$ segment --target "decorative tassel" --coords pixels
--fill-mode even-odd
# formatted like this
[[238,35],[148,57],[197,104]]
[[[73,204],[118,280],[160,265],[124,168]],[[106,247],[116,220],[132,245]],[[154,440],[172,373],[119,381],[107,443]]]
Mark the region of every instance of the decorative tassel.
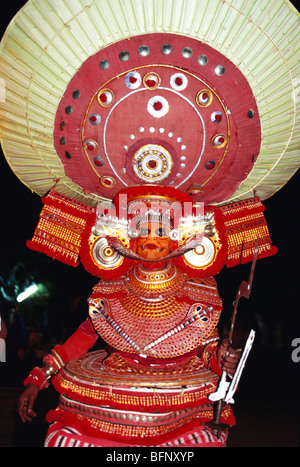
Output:
[[224,220],[225,227],[228,244],[228,253],[226,263],[227,267],[232,267],[252,261],[253,259],[256,241],[259,237],[258,253],[257,258],[259,259],[268,257],[277,253],[277,248],[273,246],[271,240],[266,220],[264,214],[265,207],[258,196],[250,199],[235,203],[223,206],[219,208]]
[[82,237],[86,224],[95,214],[95,209],[90,207],[52,191],[47,196],[43,198],[44,206],[41,212],[39,221],[34,233],[33,239],[27,242],[27,246],[33,250],[43,253],[54,259],[75,267],[79,264],[78,260]]

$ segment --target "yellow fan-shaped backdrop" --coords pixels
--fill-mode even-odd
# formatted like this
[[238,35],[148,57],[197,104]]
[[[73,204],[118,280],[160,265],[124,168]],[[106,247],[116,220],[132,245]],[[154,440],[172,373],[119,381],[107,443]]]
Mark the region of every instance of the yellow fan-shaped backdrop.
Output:
[[229,201],[244,199],[253,195],[253,189],[263,199],[270,197],[286,183],[299,167],[300,153],[300,131],[298,110],[300,98],[299,45],[299,14],[289,1],[283,0],[107,0],[29,0],[10,23],[0,45],[0,74],[1,94],[0,111],[2,148],[9,165],[22,182],[39,195],[43,195],[59,180],[56,189],[61,193],[93,206],[101,198],[85,192],[65,175],[63,165],[56,153],[53,140],[54,120],[58,105],[70,80],[88,57],[96,53],[102,48],[123,39],[142,34],[160,32],[181,34],[199,39],[222,53],[238,67],[249,82],[258,105],[262,128],[262,142],[260,154],[253,169]]

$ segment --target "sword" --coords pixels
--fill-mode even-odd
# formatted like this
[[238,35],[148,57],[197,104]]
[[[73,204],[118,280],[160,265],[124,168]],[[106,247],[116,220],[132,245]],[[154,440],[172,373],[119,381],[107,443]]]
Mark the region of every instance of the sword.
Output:
[[242,354],[235,372],[223,402],[233,404],[234,402],[233,398],[232,398],[236,390],[238,384],[247,359],[253,344],[255,336],[255,332],[256,331],[252,330],[250,332],[247,340]]
[[[233,403],[232,396],[240,379],[246,360],[251,349],[255,334],[255,332],[251,331],[246,344],[238,366],[233,377],[232,384],[227,379],[228,375],[226,371],[223,370],[219,383],[217,391],[209,395],[208,399],[216,403],[214,409],[214,417],[212,421],[205,424],[212,428],[214,435],[229,428],[228,425],[220,423],[220,419],[223,407],[225,403]],[[230,329],[228,337],[229,342],[228,349],[232,343],[234,329],[237,313],[239,301],[242,297],[249,299],[252,287],[255,269],[257,258],[259,238],[257,238],[249,277],[248,281],[242,281],[238,289],[235,300]],[[226,355],[230,354],[228,350]],[[228,395],[230,390],[230,398]]]

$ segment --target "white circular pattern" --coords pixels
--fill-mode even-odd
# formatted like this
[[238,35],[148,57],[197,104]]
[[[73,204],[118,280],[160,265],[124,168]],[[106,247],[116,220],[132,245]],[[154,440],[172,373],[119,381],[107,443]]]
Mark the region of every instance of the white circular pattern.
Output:
[[100,91],[98,95],[98,103],[103,107],[108,107],[112,104],[114,100],[114,96],[113,92],[109,89],[104,89]]
[[137,71],[132,71],[128,73],[127,73],[125,77],[125,82],[126,86],[130,89],[136,89],[140,87],[142,80],[142,79],[140,75]]
[[153,144],[148,144],[140,148],[135,154],[132,160],[132,164],[135,175],[144,181],[149,182],[159,182],[165,179],[170,175],[173,165],[172,158],[170,154],[166,149],[159,145]]
[[[101,238],[95,242],[92,249],[93,258],[100,268],[107,269],[111,269],[119,266],[123,259],[121,255],[115,251],[112,250],[108,245],[106,238]],[[109,255],[108,253],[109,250]]]
[[94,126],[98,126],[100,124],[101,120],[101,118],[99,114],[95,113],[94,113],[89,116],[89,122]]
[[148,102],[147,109],[151,116],[155,117],[156,118],[160,118],[164,116],[168,113],[169,109],[169,105],[168,100],[161,96],[153,96]]
[[188,84],[188,80],[186,76],[182,73],[177,73],[173,75],[172,76],[170,80],[170,84],[173,89],[177,91],[180,91],[185,90]]
[[200,268],[207,267],[213,260],[215,256],[216,252],[214,243],[207,237],[205,235],[202,240],[201,245],[195,249],[188,252],[183,256],[188,265],[193,267],[197,269]]
[[218,111],[216,111],[212,113],[211,117],[211,121],[214,123],[220,123],[222,121],[223,117],[222,112]]

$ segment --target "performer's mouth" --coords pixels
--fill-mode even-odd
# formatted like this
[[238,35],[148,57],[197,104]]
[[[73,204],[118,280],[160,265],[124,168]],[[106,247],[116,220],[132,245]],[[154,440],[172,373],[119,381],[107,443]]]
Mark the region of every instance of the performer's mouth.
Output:
[[152,243],[148,243],[150,244],[145,245],[141,248],[142,250],[143,251],[147,249],[150,250],[155,250],[159,252],[162,252],[165,248],[160,249],[158,246]]

